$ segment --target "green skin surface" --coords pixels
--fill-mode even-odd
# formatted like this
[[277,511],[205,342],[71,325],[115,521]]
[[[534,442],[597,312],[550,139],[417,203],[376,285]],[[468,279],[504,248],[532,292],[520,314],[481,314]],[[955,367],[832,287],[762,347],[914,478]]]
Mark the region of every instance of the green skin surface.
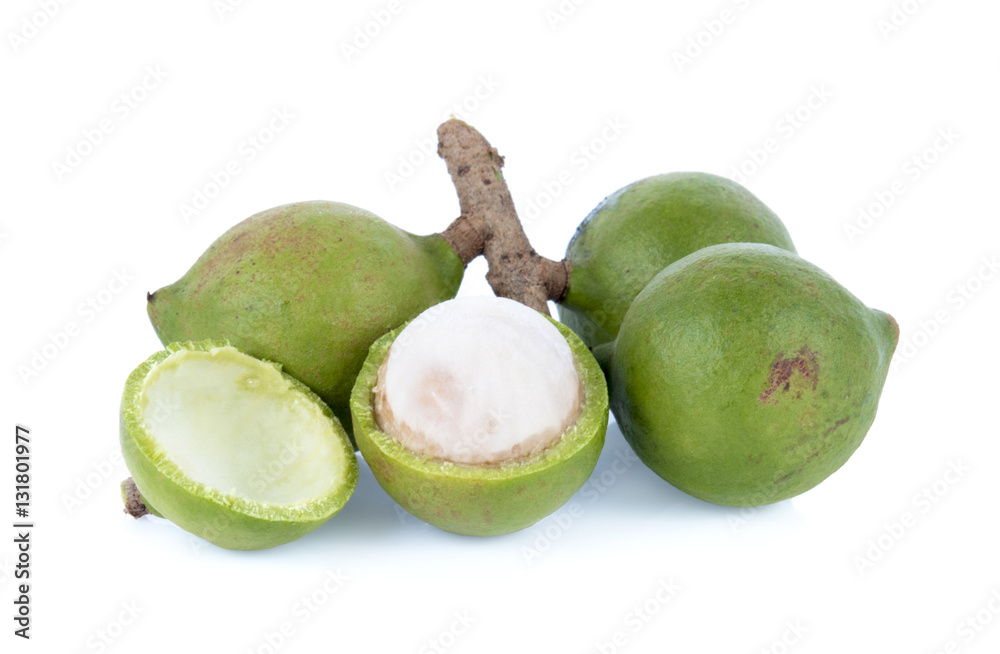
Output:
[[435,304],[455,296],[464,272],[464,265],[445,240],[438,235],[415,236],[393,226],[369,212],[345,204],[319,201],[285,205],[251,216],[219,237],[180,280],[149,295],[148,314],[162,343],[207,339],[226,340],[251,356],[281,363],[284,371],[310,386],[332,409],[350,431],[349,394],[371,344],[382,335]]
[[668,265],[706,246],[730,242],[767,243],[795,253],[790,236],[777,216],[744,187],[728,179],[705,173],[680,172],[646,178],[621,189],[601,202],[582,223],[568,246],[566,257],[572,265],[569,291],[559,307],[560,320],[572,328],[591,347],[614,340],[625,314],[633,300],[652,278]]
[[860,444],[872,423],[898,335],[898,326],[888,314],[868,308],[824,272],[789,252],[768,245],[728,244],[705,248],[667,267],[641,292],[627,313],[610,357],[611,406],[624,434],[641,460],[673,486],[703,500],[730,506],[756,506],[787,499],[812,488],[842,466]]
[[518,531],[543,519],[565,503],[588,480],[594,469],[603,446],[609,414],[606,381],[597,363],[579,338],[563,325],[555,323],[565,337],[574,353],[585,391],[581,413],[577,421],[556,444],[523,460],[499,466],[480,466],[462,465],[422,457],[409,451],[394,438],[379,430],[375,419],[372,398],[378,370],[402,327],[386,335],[374,344],[355,385],[351,403],[356,438],[361,452],[382,488],[410,514],[443,530],[460,535],[491,536]]
[[[183,529],[220,547],[236,550],[259,550],[290,542],[319,527],[342,508],[354,491],[358,475],[358,464],[346,432],[326,405],[309,388],[289,375],[283,375],[291,386],[302,394],[304,401],[315,402],[335,425],[348,467],[348,477],[332,492],[309,502],[293,506],[259,503],[225,493],[190,479],[174,463],[145,428],[139,400],[145,379],[157,364],[179,349],[208,351],[229,344],[224,342],[205,341],[197,343],[176,343],[153,355],[131,373],[126,383],[122,399],[120,419],[120,440],[124,460],[150,513],[168,519]],[[277,365],[262,361],[263,365]]]

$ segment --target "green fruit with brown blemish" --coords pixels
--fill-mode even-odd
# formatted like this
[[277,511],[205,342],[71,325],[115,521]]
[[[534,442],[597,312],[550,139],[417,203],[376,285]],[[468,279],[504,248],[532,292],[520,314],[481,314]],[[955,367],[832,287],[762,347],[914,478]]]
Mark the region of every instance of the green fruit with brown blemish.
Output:
[[748,190],[732,180],[705,173],[679,172],[646,178],[624,187],[602,201],[581,224],[567,249],[566,258],[572,266],[568,293],[559,306],[560,320],[572,328],[591,347],[613,340],[632,301],[651,279],[668,265],[704,247],[729,242],[746,242],[770,244],[794,252],[792,240],[779,218]]
[[465,266],[441,235],[415,236],[395,227],[371,213],[346,204],[316,201],[285,205],[259,213],[239,223],[216,240],[180,280],[149,295],[148,314],[162,343],[206,339],[227,340],[248,355],[280,363],[285,371],[306,384],[326,402],[345,426],[351,425],[348,397],[372,342],[429,307],[456,295]]
[[898,337],[898,327],[890,315],[868,307],[819,268],[780,248],[757,244],[728,244],[706,247],[668,266],[643,289],[626,313],[617,340],[596,351],[609,373],[612,410],[625,436],[643,462],[672,485],[696,497],[726,506],[754,506],[780,501],[810,490],[842,466],[859,446],[872,423]]

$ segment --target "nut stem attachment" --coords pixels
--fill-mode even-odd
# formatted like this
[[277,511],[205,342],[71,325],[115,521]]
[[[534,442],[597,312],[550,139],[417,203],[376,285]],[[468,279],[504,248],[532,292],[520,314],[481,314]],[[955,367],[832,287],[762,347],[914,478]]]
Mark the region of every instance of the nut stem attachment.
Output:
[[121,483],[122,496],[125,507],[123,512],[136,519],[151,513],[148,509],[139,491],[132,478],[133,477],[129,477]]

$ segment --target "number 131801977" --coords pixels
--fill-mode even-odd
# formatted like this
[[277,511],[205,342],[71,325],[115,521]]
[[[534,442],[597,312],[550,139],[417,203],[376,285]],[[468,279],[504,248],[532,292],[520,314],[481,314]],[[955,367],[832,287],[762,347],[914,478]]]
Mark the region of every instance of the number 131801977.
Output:
[[26,428],[19,425],[16,427],[15,448],[15,513],[19,519],[25,519],[29,517],[30,496],[30,431]]

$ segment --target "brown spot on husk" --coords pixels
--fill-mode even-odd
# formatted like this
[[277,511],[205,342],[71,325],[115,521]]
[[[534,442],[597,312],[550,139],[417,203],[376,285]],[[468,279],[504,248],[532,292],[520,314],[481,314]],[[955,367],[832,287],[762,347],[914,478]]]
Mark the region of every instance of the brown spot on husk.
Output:
[[[771,367],[768,383],[768,387],[757,399],[762,403],[776,405],[778,401],[774,394],[778,391],[789,392],[794,375],[798,373],[804,382],[811,385],[811,389],[815,391],[818,383],[818,364],[816,358],[816,353],[811,350],[807,346],[803,346],[794,357],[785,358],[785,352],[780,352]],[[796,398],[801,397],[801,392],[796,392]]]
[[828,435],[844,424],[849,421],[850,417],[848,416],[839,420],[832,426],[825,431],[823,435]]

